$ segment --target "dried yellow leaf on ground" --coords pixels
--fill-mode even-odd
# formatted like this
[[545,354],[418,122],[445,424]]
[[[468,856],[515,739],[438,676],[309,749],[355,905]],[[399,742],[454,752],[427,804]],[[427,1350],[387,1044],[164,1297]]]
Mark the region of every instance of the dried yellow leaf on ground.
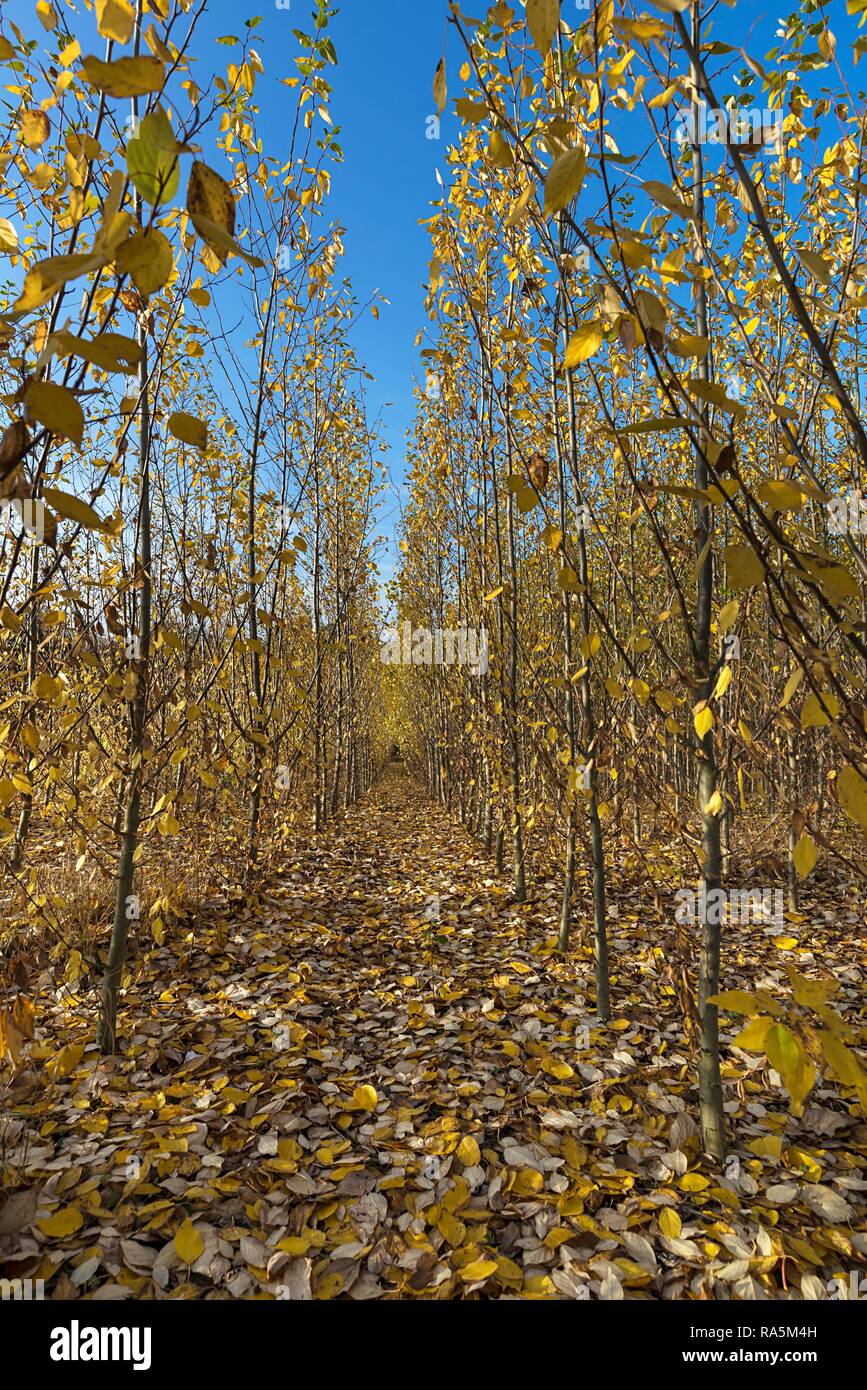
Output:
[[63,1238],[71,1235],[80,1229],[83,1224],[84,1218],[78,1208],[71,1206],[57,1210],[51,1217],[40,1220],[37,1224],[43,1234],[52,1238]]
[[194,1225],[191,1219],[187,1218],[175,1234],[173,1243],[179,1257],[188,1265],[194,1264],[204,1252],[205,1246],[204,1240],[201,1234]]

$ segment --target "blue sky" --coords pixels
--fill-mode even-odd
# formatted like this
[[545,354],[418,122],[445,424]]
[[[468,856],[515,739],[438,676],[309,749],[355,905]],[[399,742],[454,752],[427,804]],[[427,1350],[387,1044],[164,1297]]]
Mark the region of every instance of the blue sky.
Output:
[[[457,126],[455,115],[443,114],[440,141],[427,139],[428,119],[434,110],[432,83],[446,31],[447,0],[337,0],[339,9],[329,28],[339,65],[325,73],[334,90],[330,109],[346,159],[332,170],[332,189],[326,216],[345,227],[345,256],[337,272],[350,278],[359,305],[380,294],[378,321],[368,309],[358,317],[351,337],[359,360],[375,380],[364,384],[371,421],[377,420],[386,445],[392,493],[380,509],[379,523],[389,542],[379,561],[383,581],[392,577],[397,557],[394,533],[400,515],[397,494],[404,476],[404,440],[414,415],[413,382],[419,378],[421,359],[414,340],[424,323],[423,297],[430,258],[430,239],[419,220],[430,216],[432,202],[441,194],[434,175],[438,164],[445,173],[444,151]],[[254,37],[269,80],[256,90],[262,104],[264,144],[273,154],[279,150],[282,90],[272,80],[289,72],[296,48],[290,29],[312,30],[313,6],[303,0],[292,0],[288,10],[253,2],[236,12],[263,15]],[[209,26],[215,34],[227,32],[223,0]],[[214,61],[225,60],[231,50],[217,48]],[[455,41],[448,35],[448,49],[458,62]],[[240,33],[236,20],[230,32]]]
[[[379,322],[368,313],[360,319],[353,337],[359,358],[376,379],[368,388],[372,416],[382,409],[391,476],[397,486],[403,474],[404,437],[414,414],[412,387],[421,370],[415,339],[424,322],[423,299],[430,258],[430,237],[418,221],[430,215],[430,204],[440,193],[434,174],[438,164],[445,173],[444,151],[457,119],[445,112],[439,142],[426,138],[427,118],[433,113],[432,81],[443,43],[447,6],[444,0],[346,0],[331,27],[340,65],[334,74],[333,118],[342,127],[341,140],[347,159],[333,176],[332,214],[347,226],[345,270],[361,303],[378,289],[391,303],[380,307]],[[382,518],[390,530],[394,515]]]

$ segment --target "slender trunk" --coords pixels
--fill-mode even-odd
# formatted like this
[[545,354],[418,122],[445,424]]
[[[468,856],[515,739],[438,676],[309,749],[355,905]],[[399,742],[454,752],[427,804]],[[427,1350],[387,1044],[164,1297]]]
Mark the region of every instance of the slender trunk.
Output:
[[798,793],[797,782],[797,755],[794,736],[788,733],[787,742],[788,793],[790,806],[787,865],[787,899],[789,911],[796,913],[799,909],[798,881],[794,855],[798,839],[795,825],[795,815],[797,808]]
[[[719,817],[708,808],[717,789],[717,770],[713,727],[702,738],[696,736],[698,801],[702,827],[702,876],[703,882],[698,999],[700,1021],[699,1104],[703,1149],[719,1161],[724,1157],[726,1145],[720,1067],[718,1007],[708,1001],[719,991],[721,940],[721,913],[707,904],[721,883],[721,850]],[[710,644],[713,592],[712,509],[701,502],[696,505],[697,552],[702,559],[698,575],[695,637],[697,701],[710,699]],[[700,144],[692,143],[692,206],[698,259],[704,231],[703,163]],[[707,301],[704,280],[697,276],[694,282],[694,301],[697,335],[708,337]],[[708,487],[707,451],[710,437],[704,424],[699,435],[700,446],[695,459],[695,487],[702,492]],[[696,52],[700,52],[700,4],[695,0],[692,6],[692,34]],[[698,131],[698,73],[692,67],[694,131]],[[696,370],[700,380],[708,380],[706,357],[698,360]],[[708,411],[704,407],[701,417],[705,423]]]
[[[31,600],[28,627],[28,687],[32,688],[37,676],[38,665],[39,625],[38,604],[35,596],[38,590],[38,565],[39,551],[35,536],[31,540],[32,548],[30,578]],[[33,802],[32,791],[23,794],[22,803],[13,846],[10,855],[10,867],[13,873],[19,873],[23,851],[26,841],[32,816]]]
[[[142,799],[144,738],[147,718],[151,633],[152,576],[150,489],[150,410],[149,403],[147,329],[140,321],[138,340],[141,350],[139,369],[140,408],[139,429],[139,467],[138,548],[135,561],[136,581],[134,588],[140,595],[138,631],[128,655],[136,683],[130,714],[129,762],[126,801],[117,871],[114,919],[105,975],[101,987],[97,1045],[104,1054],[114,1052],[116,1045],[118,996],[127,955],[129,925],[140,918],[139,902],[133,891]],[[137,0],[135,54],[140,52],[142,0]],[[141,219],[141,200],[136,194],[135,209],[137,217]],[[138,117],[138,99],[132,98],[133,118]]]

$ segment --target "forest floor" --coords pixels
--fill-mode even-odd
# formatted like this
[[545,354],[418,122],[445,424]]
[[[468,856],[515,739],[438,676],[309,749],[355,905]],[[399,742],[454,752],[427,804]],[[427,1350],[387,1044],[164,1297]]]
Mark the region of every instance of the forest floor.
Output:
[[[516,907],[489,856],[394,769],[347,819],[298,844],[255,901],[212,899],[191,923],[137,949],[122,1004],[120,1053],[101,1059],[93,1044],[93,993],[47,970],[38,984],[34,1040],[1,1095],[0,1162],[9,1196],[0,1210],[0,1276],[41,1278],[54,1298],[827,1298],[867,1277],[867,1123],[820,1080],[798,1119],[761,1058],[730,1047],[744,1020],[723,1014],[724,1074],[732,1150],[722,1169],[702,1158],[695,1123],[695,1035],[685,1032],[673,930],[642,911],[640,885],[625,872],[612,880],[612,1019],[603,1028],[593,1013],[593,958],[579,932],[568,960],[555,952],[556,884],[536,885],[530,903]],[[786,950],[801,971],[837,978],[836,1008],[863,1024],[866,955],[855,909],[834,893],[801,912]],[[787,988],[779,941],[758,925],[726,929],[724,987]]]

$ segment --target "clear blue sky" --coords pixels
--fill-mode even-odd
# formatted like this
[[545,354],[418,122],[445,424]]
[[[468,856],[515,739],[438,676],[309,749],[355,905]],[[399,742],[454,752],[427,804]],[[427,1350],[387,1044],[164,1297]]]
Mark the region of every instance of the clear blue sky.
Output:
[[378,287],[389,300],[378,323],[368,314],[359,325],[356,338],[359,355],[376,378],[380,399],[396,403],[388,415],[392,422],[390,437],[396,452],[412,417],[411,374],[418,371],[420,359],[413,342],[423,322],[423,295],[430,257],[430,239],[418,220],[430,215],[430,203],[441,193],[434,178],[437,165],[444,171],[444,151],[456,119],[444,113],[440,142],[426,139],[426,120],[433,113],[432,83],[443,40],[447,7],[443,0],[413,0],[402,5],[393,0],[347,0],[331,28],[340,64],[334,75],[333,115],[341,127],[346,163],[334,173],[332,206],[334,214],[347,225],[345,268],[362,302]]
[[[430,258],[430,239],[419,220],[430,215],[430,203],[441,194],[434,176],[438,164],[445,178],[444,152],[458,122],[448,111],[443,115],[440,142],[426,138],[427,119],[434,111],[432,84],[446,28],[447,0],[346,0],[331,27],[340,66],[333,74],[335,123],[340,125],[346,163],[334,172],[332,212],[347,227],[345,267],[359,301],[365,302],[377,288],[391,303],[380,306],[379,322],[368,313],[359,320],[353,339],[359,357],[376,380],[368,386],[372,416],[389,403],[383,414],[391,476],[396,486],[403,476],[404,438],[413,418],[412,380],[423,377],[415,339],[424,322],[423,299]],[[383,528],[390,532],[396,518],[392,508],[384,509]],[[390,577],[391,565],[382,557],[383,578]]]

